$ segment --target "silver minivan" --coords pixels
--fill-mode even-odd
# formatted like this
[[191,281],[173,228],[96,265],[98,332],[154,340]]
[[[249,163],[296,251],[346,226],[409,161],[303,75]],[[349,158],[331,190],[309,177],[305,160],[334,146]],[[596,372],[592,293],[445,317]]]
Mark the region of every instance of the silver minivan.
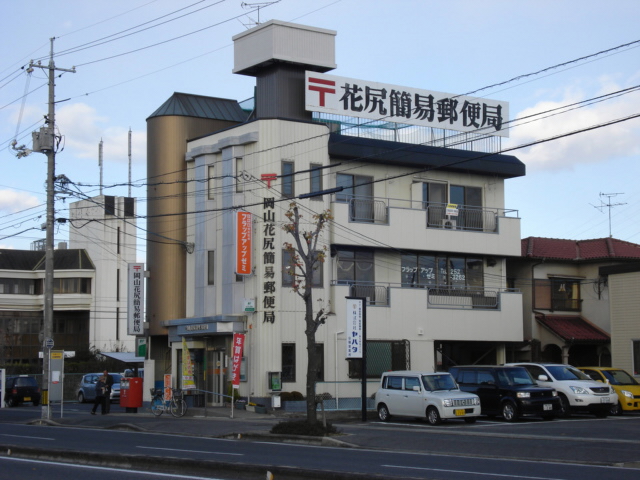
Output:
[[375,403],[380,421],[387,421],[393,416],[399,416],[425,418],[430,425],[437,425],[448,419],[463,419],[468,423],[475,422],[481,411],[479,397],[474,394],[461,391],[451,374],[445,372],[429,373],[413,371],[393,371],[383,373],[378,390],[375,395]]

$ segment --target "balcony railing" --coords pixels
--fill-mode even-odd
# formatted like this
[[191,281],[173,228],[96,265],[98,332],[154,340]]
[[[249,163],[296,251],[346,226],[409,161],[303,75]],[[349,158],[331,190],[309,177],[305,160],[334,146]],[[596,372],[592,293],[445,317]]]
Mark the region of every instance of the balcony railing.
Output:
[[373,197],[336,194],[335,198],[336,202],[348,203],[349,221],[354,222],[387,225],[394,209],[424,210],[426,214],[426,228],[441,228],[455,230],[483,232],[497,232],[499,217],[518,216],[518,210],[499,208],[486,208],[473,206],[457,205],[456,211],[447,210],[448,205],[446,204],[388,198],[382,199]]
[[497,309],[499,306],[499,289],[488,289],[477,287],[456,288],[439,286],[440,287],[432,287],[428,288],[428,306],[434,308],[458,308],[481,309]]

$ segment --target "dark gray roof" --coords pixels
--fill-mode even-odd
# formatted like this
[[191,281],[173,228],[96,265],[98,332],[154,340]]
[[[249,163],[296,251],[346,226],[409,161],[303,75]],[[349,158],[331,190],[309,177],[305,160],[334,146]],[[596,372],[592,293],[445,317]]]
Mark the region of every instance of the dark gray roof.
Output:
[[239,104],[236,100],[211,97],[176,92],[146,119],[162,116],[183,116],[237,122],[245,122],[248,116],[247,112],[243,111]]
[[329,155],[334,159],[354,160],[371,163],[381,163],[414,168],[435,169],[461,172],[469,172],[506,178],[525,176],[525,165],[515,156],[500,154],[492,154],[448,148],[436,147],[357,137],[352,137],[331,133],[329,141]]
[[[45,270],[45,251],[18,250],[8,249],[0,249],[0,269],[9,270],[36,271]],[[95,270],[95,267],[86,250],[82,249],[59,249],[54,251],[54,270],[69,270],[86,269]]]

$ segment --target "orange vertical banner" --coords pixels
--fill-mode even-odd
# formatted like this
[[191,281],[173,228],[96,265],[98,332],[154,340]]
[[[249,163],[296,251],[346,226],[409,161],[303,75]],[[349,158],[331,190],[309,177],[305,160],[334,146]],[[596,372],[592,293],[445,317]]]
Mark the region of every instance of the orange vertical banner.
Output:
[[236,274],[243,275],[249,275],[252,271],[252,230],[251,213],[243,211],[238,211],[236,215]]
[[234,333],[233,336],[232,359],[232,374],[231,376],[233,388],[239,388],[240,380],[241,364],[243,355],[243,351],[245,339],[245,334]]

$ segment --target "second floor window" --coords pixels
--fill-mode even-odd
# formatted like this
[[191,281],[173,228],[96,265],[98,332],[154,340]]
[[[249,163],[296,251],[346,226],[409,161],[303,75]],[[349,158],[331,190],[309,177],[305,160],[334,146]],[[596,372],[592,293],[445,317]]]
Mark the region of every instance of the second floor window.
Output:
[[458,288],[475,287],[483,287],[483,263],[482,258],[441,256],[414,254],[404,254],[401,258],[401,278],[403,287],[434,287],[438,286]]
[[286,161],[282,161],[281,187],[281,192],[282,196],[291,198],[295,196],[294,185],[294,162]]
[[534,284],[534,308],[555,311],[581,311],[581,303],[580,280],[576,279],[562,278],[553,278],[549,279],[535,279]]
[[[298,283],[302,280],[298,277],[293,274],[299,274],[301,273],[299,269],[295,270],[293,263],[293,253],[284,249],[282,253],[283,264],[282,286],[293,286],[294,282]],[[318,262],[316,268],[313,273],[313,277],[312,286],[320,288],[323,286],[323,263]]]

